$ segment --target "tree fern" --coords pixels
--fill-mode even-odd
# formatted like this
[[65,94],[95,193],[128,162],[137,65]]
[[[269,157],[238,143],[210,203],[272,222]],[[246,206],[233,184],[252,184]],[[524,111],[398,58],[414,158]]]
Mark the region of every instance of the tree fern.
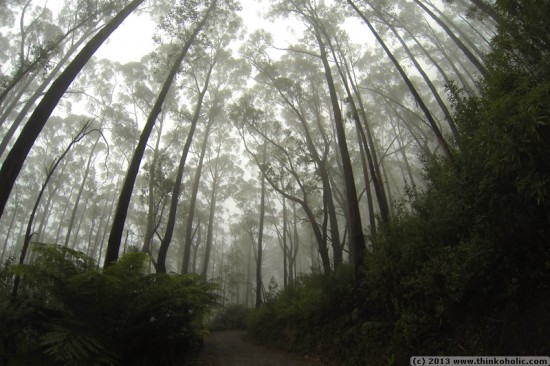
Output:
[[112,355],[109,355],[105,346],[97,336],[87,334],[80,329],[58,325],[52,327],[52,330],[45,334],[41,338],[41,346],[44,347],[44,353],[49,356],[55,361],[67,366],[75,365],[92,366],[117,366],[119,364]]

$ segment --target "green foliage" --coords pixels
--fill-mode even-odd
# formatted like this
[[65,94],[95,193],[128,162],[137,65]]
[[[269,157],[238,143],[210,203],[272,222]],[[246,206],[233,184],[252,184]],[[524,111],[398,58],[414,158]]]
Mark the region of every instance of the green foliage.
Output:
[[169,365],[183,362],[200,347],[202,340],[202,318],[216,302],[213,285],[204,282],[196,275],[147,274],[149,257],[142,253],[131,253],[124,256],[116,263],[101,272],[91,260],[81,253],[56,246],[39,245],[35,249],[35,259],[32,264],[9,267],[21,277],[23,286],[17,299],[6,297],[0,305],[0,327],[11,330],[0,336],[6,358],[2,364],[12,365],[38,363],[45,365]]

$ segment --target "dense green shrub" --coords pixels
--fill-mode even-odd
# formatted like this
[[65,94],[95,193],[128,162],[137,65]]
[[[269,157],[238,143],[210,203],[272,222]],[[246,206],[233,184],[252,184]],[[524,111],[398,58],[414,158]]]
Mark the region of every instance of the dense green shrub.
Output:
[[16,298],[3,297],[0,310],[0,327],[5,330],[0,337],[4,359],[2,364],[13,365],[35,364],[48,365],[168,365],[184,362],[201,345],[201,324],[203,315],[215,302],[212,285],[203,282],[198,276],[188,275],[147,274],[148,258],[144,253],[126,254],[115,264],[102,271],[98,270],[95,264],[83,254],[69,249],[51,245],[40,245],[35,247],[36,258],[32,264],[11,267],[12,272],[22,277],[22,287]]

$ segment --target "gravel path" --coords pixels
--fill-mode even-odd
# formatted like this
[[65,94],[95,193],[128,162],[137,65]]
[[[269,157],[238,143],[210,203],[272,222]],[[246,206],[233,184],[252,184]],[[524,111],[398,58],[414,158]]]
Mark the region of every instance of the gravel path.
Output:
[[205,337],[205,342],[204,349],[194,366],[322,366],[322,363],[307,357],[300,357],[254,345],[245,339],[246,332],[242,331],[223,331],[219,332],[215,332]]

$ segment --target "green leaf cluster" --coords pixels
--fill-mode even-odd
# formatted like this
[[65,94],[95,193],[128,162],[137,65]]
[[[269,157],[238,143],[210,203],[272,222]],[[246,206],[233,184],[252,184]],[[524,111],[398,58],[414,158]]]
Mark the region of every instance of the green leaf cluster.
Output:
[[3,296],[0,305],[0,327],[6,330],[0,336],[2,364],[11,365],[35,364],[48,365],[162,365],[181,364],[200,348],[202,341],[202,317],[216,304],[215,287],[194,275],[148,274],[149,257],[142,253],[129,253],[103,271],[97,269],[96,264],[82,253],[54,245],[35,245],[33,252],[34,261],[29,264],[8,267],[10,272],[21,277],[22,287],[18,297]]

